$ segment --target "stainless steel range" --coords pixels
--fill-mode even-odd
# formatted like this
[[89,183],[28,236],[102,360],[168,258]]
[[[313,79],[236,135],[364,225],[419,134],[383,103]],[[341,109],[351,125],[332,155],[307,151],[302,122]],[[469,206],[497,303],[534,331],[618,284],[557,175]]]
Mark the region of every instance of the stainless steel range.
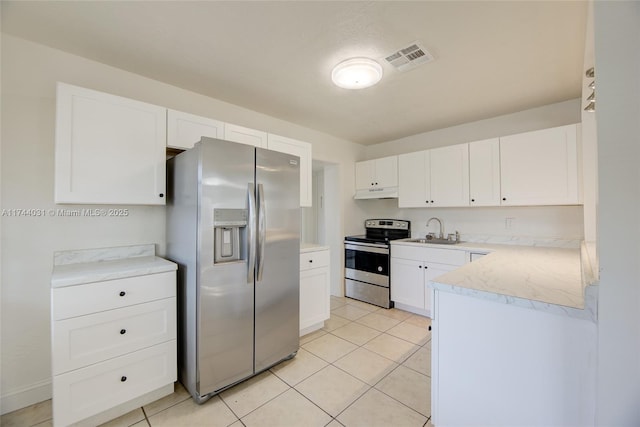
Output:
[[345,291],[347,297],[359,300],[386,308],[392,308],[392,303],[390,296],[390,241],[410,237],[410,221],[387,219],[367,219],[365,223],[366,235],[345,236]]

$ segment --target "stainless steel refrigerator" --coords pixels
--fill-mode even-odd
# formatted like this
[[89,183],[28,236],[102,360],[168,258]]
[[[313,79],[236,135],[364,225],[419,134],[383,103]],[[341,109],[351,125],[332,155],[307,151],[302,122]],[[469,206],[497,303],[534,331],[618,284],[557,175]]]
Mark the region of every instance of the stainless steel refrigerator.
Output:
[[237,143],[204,137],[193,148],[179,154],[167,162],[167,257],[178,263],[179,379],[199,404],[213,395],[278,363],[295,355],[299,346],[299,237],[300,230],[299,193],[299,157]]

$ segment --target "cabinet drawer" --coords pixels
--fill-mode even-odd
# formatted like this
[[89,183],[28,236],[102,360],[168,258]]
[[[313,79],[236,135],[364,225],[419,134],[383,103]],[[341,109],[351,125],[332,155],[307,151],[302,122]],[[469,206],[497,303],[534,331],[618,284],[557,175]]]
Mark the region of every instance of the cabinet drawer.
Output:
[[171,340],[176,338],[176,298],[169,298],[152,302],[53,322],[52,333],[53,374],[56,375],[157,344]]
[[176,288],[175,283],[176,275],[175,271],[140,276],[52,289],[52,319],[57,320],[94,313],[176,296]]
[[55,426],[68,425],[99,413],[176,381],[176,340],[167,342],[113,359],[53,377],[53,416]]
[[428,247],[422,247],[399,245],[391,245],[391,256],[394,258],[398,258],[426,262],[455,265],[462,266],[466,261],[466,253],[464,250],[450,249],[443,249]]
[[323,251],[308,252],[300,254],[300,270],[302,271],[320,267],[329,266],[329,250],[321,250]]
[[466,263],[466,252],[463,250],[448,249],[428,248],[424,248],[425,250],[424,255],[425,257],[424,262],[434,263],[447,264],[453,265],[460,266]]

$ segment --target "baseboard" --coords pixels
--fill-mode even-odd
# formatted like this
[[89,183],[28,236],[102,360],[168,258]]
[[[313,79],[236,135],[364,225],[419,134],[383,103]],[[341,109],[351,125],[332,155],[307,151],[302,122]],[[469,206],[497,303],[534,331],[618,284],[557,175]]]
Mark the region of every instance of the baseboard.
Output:
[[4,415],[5,414],[52,398],[52,380],[45,380],[19,389],[0,396],[0,414]]

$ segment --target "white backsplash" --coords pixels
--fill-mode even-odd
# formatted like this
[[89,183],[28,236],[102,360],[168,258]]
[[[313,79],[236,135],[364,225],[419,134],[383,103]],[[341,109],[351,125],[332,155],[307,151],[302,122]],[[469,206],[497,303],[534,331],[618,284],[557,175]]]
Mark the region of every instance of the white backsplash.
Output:
[[367,212],[367,218],[391,218],[411,221],[412,238],[422,237],[429,232],[439,232],[437,222],[433,221],[428,229],[426,225],[429,218],[436,217],[442,220],[445,234],[459,231],[462,241],[506,244],[579,248],[583,238],[583,206],[484,207],[444,208],[407,208],[401,209],[397,207],[397,199],[385,199],[383,200],[364,200],[356,202]]

